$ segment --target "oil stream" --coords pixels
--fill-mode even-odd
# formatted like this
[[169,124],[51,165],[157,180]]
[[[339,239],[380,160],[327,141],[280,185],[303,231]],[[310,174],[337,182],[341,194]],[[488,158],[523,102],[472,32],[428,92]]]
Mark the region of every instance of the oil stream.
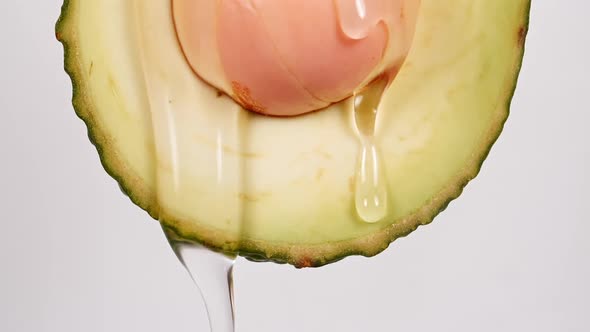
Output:
[[233,269],[236,257],[235,254],[231,256],[215,252],[197,244],[179,241],[172,236],[168,236],[169,243],[180,261],[187,270],[199,290],[204,301],[207,312],[210,328],[212,332],[235,332],[235,323],[233,283]]
[[364,221],[368,223],[373,223],[381,221],[387,216],[388,210],[388,201],[387,182],[385,178],[384,170],[375,138],[375,128],[379,105],[383,94],[389,82],[387,78],[381,77],[374,81],[363,90],[355,94],[353,102],[354,104],[354,117],[361,144],[361,148],[359,154],[356,174],[355,179],[355,209],[359,217]]
[[[389,82],[385,79],[378,79],[353,95],[354,118],[360,145],[355,177],[354,205],[360,220],[369,223],[379,222],[388,214],[387,186],[375,137],[375,127],[381,97]],[[199,245],[182,241],[168,230],[163,229],[172,248],[199,288],[207,309],[211,332],[235,332],[233,292],[233,269],[236,258],[212,251]],[[141,55],[157,154],[171,169],[171,176],[163,176],[156,171],[156,184],[158,188],[158,200],[163,199],[165,195],[183,186],[182,173],[179,166],[183,161],[185,151],[180,148],[187,135],[183,130],[191,126],[182,125],[183,119],[171,108],[168,94],[172,88],[154,78],[155,72],[150,66],[150,61],[157,61],[149,51],[143,50]],[[363,39],[379,21],[384,1],[358,0],[333,0],[338,11],[342,31],[352,39]],[[215,164],[218,188],[211,188],[211,196],[225,197],[227,183],[223,183],[226,178],[239,178],[244,175],[238,164],[226,163],[223,145],[228,142],[244,136],[238,133],[243,127],[237,116],[229,126],[223,125],[224,121],[216,121],[213,115],[208,125],[218,133],[215,151],[212,155],[203,156],[203,161]],[[157,46],[141,31],[150,26],[149,16],[139,15],[137,24],[141,42],[147,48]],[[235,211],[241,213],[243,207],[235,206]],[[227,202],[227,204],[241,204],[236,202]],[[236,181],[242,185],[244,181]]]

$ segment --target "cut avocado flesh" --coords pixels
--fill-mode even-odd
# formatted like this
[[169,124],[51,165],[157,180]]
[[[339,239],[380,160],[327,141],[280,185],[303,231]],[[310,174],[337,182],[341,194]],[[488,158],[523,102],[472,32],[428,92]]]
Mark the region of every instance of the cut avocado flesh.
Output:
[[88,126],[91,139],[98,149],[103,165],[135,203],[161,222],[169,235],[256,260],[289,263],[298,267],[322,266],[353,254],[372,256],[382,251],[394,240],[433,220],[478,172],[507,117],[523,54],[530,0],[454,1],[423,0],[412,49],[402,69],[382,100],[375,135],[387,180],[388,214],[381,222],[370,224],[361,221],[354,209],[354,185],[360,143],[355,129],[352,100],[345,100],[321,111],[286,119],[262,116],[242,109],[232,100],[198,78],[188,65],[176,38],[169,0],[100,1],[66,0],[56,32],[66,49],[66,68],[74,84],[74,108]]

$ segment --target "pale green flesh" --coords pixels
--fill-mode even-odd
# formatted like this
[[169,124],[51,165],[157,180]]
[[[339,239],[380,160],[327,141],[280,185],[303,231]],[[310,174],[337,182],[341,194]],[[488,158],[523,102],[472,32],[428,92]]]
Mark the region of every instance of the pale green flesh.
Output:
[[[135,202],[179,235],[222,250],[239,251],[244,255],[287,262],[300,266],[324,264],[349,254],[372,255],[382,250],[393,240],[430,221],[474,177],[506,118],[522,55],[528,14],[529,0],[455,1],[424,0],[413,49],[403,69],[384,99],[377,125],[377,138],[388,181],[390,213],[386,221],[372,225],[361,222],[354,212],[353,184],[359,144],[354,128],[350,102],[344,102],[327,110],[288,120],[258,116],[240,109],[227,97],[218,97],[217,92],[196,78],[186,63],[175,39],[168,0],[136,1],[103,0],[99,1],[70,0],[57,32],[69,46],[68,68],[78,89],[75,102],[78,113],[88,124],[106,167],[122,184]],[[223,181],[218,180],[216,143],[223,140]],[[176,147],[171,149],[167,117],[174,115]],[[143,38],[139,31],[149,31],[149,39]]]

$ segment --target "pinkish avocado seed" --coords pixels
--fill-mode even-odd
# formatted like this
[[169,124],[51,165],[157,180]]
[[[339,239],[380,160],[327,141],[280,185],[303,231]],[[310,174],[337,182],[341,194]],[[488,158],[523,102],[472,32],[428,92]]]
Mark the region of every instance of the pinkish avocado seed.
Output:
[[254,112],[277,116],[294,116],[321,109],[350,96],[358,89],[387,70],[400,67],[407,55],[413,34],[419,0],[320,0],[303,2],[299,0],[230,0],[222,1],[200,0],[173,0],[174,19],[179,40],[187,60],[199,77],[230,96],[245,108]]

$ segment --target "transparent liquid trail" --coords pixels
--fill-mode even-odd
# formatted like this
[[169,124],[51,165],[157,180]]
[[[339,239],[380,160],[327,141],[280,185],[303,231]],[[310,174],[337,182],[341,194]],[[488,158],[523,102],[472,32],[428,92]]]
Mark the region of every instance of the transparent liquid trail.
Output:
[[215,252],[203,246],[192,243],[177,241],[172,236],[168,236],[169,243],[180,261],[188,271],[195,284],[199,290],[206,307],[211,332],[235,332],[235,318],[234,303],[233,280],[233,270],[236,257]]
[[355,208],[358,215],[362,220],[368,223],[375,223],[384,219],[388,213],[388,198],[387,181],[375,138],[375,129],[379,105],[383,94],[389,82],[385,76],[377,79],[361,91],[355,94],[354,101],[354,107],[355,123],[358,131],[361,148],[359,152],[355,181]]

